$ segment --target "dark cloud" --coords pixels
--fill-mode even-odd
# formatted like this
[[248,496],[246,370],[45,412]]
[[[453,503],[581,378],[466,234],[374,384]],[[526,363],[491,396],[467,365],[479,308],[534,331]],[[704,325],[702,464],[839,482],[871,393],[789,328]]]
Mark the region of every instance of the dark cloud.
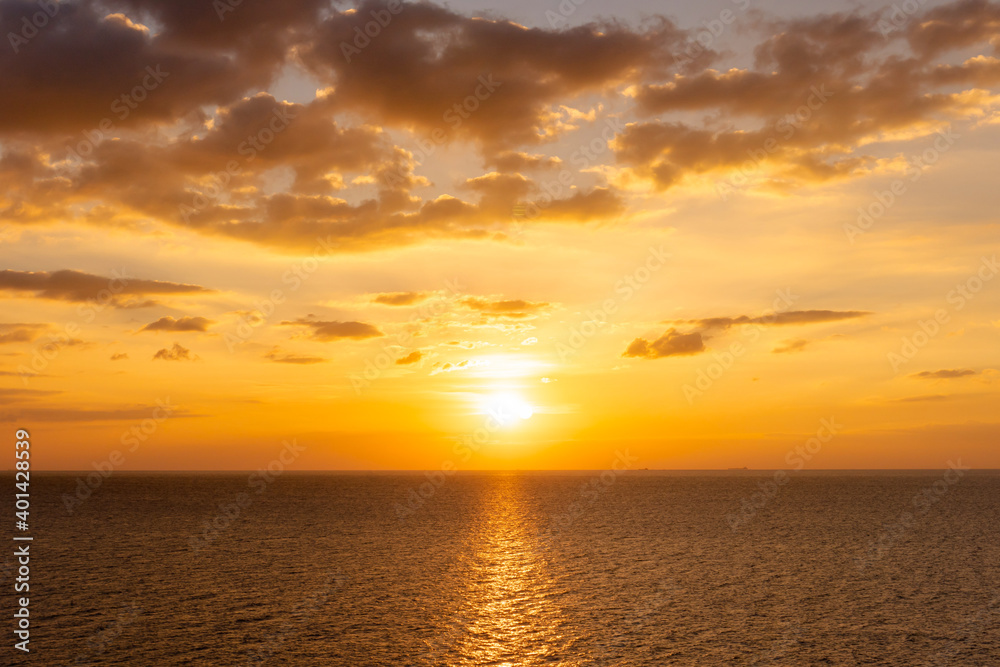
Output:
[[784,341],[772,350],[772,353],[776,353],[778,354],[802,351],[809,345],[810,341],[805,339],[795,339]]
[[376,295],[372,298],[372,302],[383,305],[394,306],[408,306],[423,301],[429,297],[429,293],[423,292],[396,292],[392,293],[381,293]]
[[[153,218],[203,234],[238,239],[278,249],[291,249],[340,253],[411,244],[436,238],[494,239],[496,229],[511,224],[512,211],[519,201],[530,201],[543,195],[538,185],[524,176],[492,174],[469,180],[464,187],[480,197],[476,203],[445,194],[424,201],[411,192],[430,183],[413,172],[418,166],[412,153],[391,145],[380,128],[368,126],[343,128],[334,121],[329,99],[322,97],[307,105],[289,104],[262,93],[221,108],[210,126],[156,144],[128,138],[100,143],[80,168],[57,173],[45,165],[41,149],[19,146],[10,169],[13,197],[36,205],[0,208],[0,216],[27,225],[64,216],[106,226],[121,217],[123,224],[134,217]],[[543,199],[532,205],[532,217],[540,221],[583,222],[619,214],[624,208],[624,198],[614,189],[599,187],[552,201]],[[286,192],[266,193],[264,176],[279,167],[290,169],[295,178]],[[342,198],[335,193],[354,184],[375,189],[361,196]],[[78,201],[102,201],[104,205],[84,215],[72,204]],[[270,143],[247,142],[267,129]],[[268,129],[272,121],[290,116],[276,125],[285,128],[276,133]],[[24,176],[26,167],[37,176]]]
[[371,324],[355,321],[320,321],[308,319],[300,319],[293,321],[284,321],[280,324],[287,326],[296,326],[311,329],[310,338],[319,341],[327,342],[345,339],[359,340],[383,336],[384,335],[378,328]]
[[544,302],[533,302],[519,299],[515,300],[497,300],[481,297],[465,297],[460,302],[462,306],[479,313],[486,317],[500,317],[518,319],[528,318],[549,308],[551,304]]
[[182,346],[178,343],[174,343],[172,347],[162,349],[156,352],[153,357],[154,360],[177,361],[195,361],[200,360],[198,356],[192,354],[190,350]]
[[923,371],[911,375],[911,377],[922,379],[953,379],[977,375],[979,372],[971,369],[943,369],[935,371]]
[[4,324],[0,324],[0,344],[4,344],[28,342],[32,342],[50,328],[49,324],[9,323]]
[[563,166],[561,158],[516,151],[504,151],[488,159],[487,166],[493,166],[500,172],[517,172],[529,170],[554,169]]
[[994,55],[1000,55],[1000,40],[996,39],[1000,31],[1000,5],[982,0],[965,0],[932,8],[919,20],[912,20],[907,23],[906,38],[914,52],[926,59],[945,52],[979,45],[984,42],[992,44]]
[[30,402],[53,395],[63,393],[62,391],[54,390],[40,390],[26,389],[22,387],[13,389],[7,388],[0,388],[0,405],[9,405]]
[[[141,24],[142,15],[159,3],[135,3],[57,2],[58,9],[27,43],[8,44],[10,34],[22,35],[23,19],[40,11],[39,3],[20,0],[0,1],[0,34],[4,35],[4,49],[0,49],[0,94],[5,99],[19,99],[0,116],[0,133],[62,133],[75,145],[89,140],[82,132],[109,132],[99,129],[104,118],[117,127],[154,123],[169,124],[205,105],[226,104],[250,88],[266,85],[283,64],[284,54],[276,48],[256,50],[282,37],[260,38],[258,43],[247,41],[253,35],[286,35],[275,27],[262,24],[240,37],[231,32],[238,19],[228,25],[218,20],[210,5],[185,2],[188,17],[198,17],[189,24],[167,23],[164,31],[154,32]],[[129,10],[129,16],[108,11],[109,4]],[[172,13],[160,7],[158,19]],[[242,8],[248,15],[259,14],[252,9]]]
[[699,354],[706,350],[701,333],[695,332],[687,334],[683,334],[673,329],[669,329],[661,337],[651,342],[639,337],[632,341],[622,356],[629,357],[652,359],[674,356],[685,356]]
[[279,363],[302,365],[309,365],[326,362],[329,360],[321,357],[302,355],[297,355],[284,352],[278,348],[275,348],[263,356],[268,359],[274,362]]
[[704,330],[717,329],[727,329],[733,326],[746,324],[779,326],[808,324],[830,322],[863,317],[872,313],[865,311],[842,311],[820,310],[808,310],[806,311],[791,311],[759,316],[716,317],[691,320],[683,320],[679,322],[696,325]]
[[151,295],[202,294],[212,291],[197,285],[138,279],[126,274],[104,277],[73,270],[63,270],[52,272],[31,272],[4,270],[0,272],[0,289],[18,293],[30,293],[36,298],[40,298],[73,302],[88,302],[106,303],[119,308],[152,305],[149,301],[138,304],[128,298]]
[[[0,201],[0,218],[26,225],[70,218],[99,225],[132,225],[136,219],[154,219],[197,231],[287,250],[313,250],[319,238],[328,252],[350,252],[417,243],[435,238],[500,239],[516,203],[537,201],[542,194],[532,181],[498,183],[475,204],[445,195],[423,201],[411,191],[429,183],[414,173],[417,163],[412,152],[392,145],[379,125],[388,124],[434,135],[434,140],[471,139],[483,144],[499,169],[545,169],[561,164],[557,159],[517,151],[516,144],[548,141],[574,128],[582,114],[565,104],[583,94],[598,93],[644,74],[656,77],[672,68],[671,50],[690,36],[665,20],[654,20],[638,31],[613,22],[564,30],[528,29],[508,21],[471,18],[430,3],[412,3],[391,20],[392,39],[376,39],[349,63],[343,51],[374,11],[388,16],[385,2],[366,2],[351,10],[334,10],[319,0],[297,0],[280,6],[248,0],[237,5],[186,0],[167,4],[141,0],[111,0],[102,4],[83,1],[59,3],[57,13],[20,53],[0,53],[0,90],[21,102],[0,121],[0,135],[7,133],[0,169],[9,198]],[[618,216],[625,206],[622,195],[606,187],[573,193],[538,210],[537,220],[576,222]],[[307,105],[280,101],[264,91],[288,63],[291,54],[330,87]],[[39,11],[34,2],[0,1],[0,25],[18,29],[22,16]],[[295,177],[287,192],[265,193],[262,176],[277,167],[290,169]],[[333,194],[350,186],[373,187],[373,192],[341,198]],[[271,138],[262,149],[246,142],[264,132]],[[474,114],[452,108],[470,100],[478,106]],[[343,125],[343,118],[370,118],[373,124]]]
[[913,402],[937,402],[950,400],[954,397],[947,395],[919,395],[921,396],[904,397],[906,398],[897,399],[896,402],[902,402],[906,403]]
[[652,21],[645,30],[632,30],[619,23],[591,24],[563,30],[529,28],[501,19],[470,18],[429,2],[408,3],[392,19],[381,39],[375,38],[359,53],[345,52],[344,44],[351,45],[374,11],[385,11],[385,2],[370,0],[349,11],[335,13],[319,26],[314,41],[301,47],[299,55],[312,72],[334,86],[336,102],[375,116],[382,122],[470,138],[500,150],[519,144],[536,144],[561,132],[549,110],[552,105],[634,79],[641,73],[657,76],[673,66],[672,50],[686,40],[688,35],[666,19]]
[[[858,11],[787,21],[755,21],[749,27],[761,34],[748,67],[717,68],[718,54],[706,48],[692,61],[675,60],[699,31],[684,31],[667,19],[653,17],[637,29],[610,20],[564,29],[528,28],[498,17],[470,17],[430,2],[405,3],[399,13],[377,0],[346,8],[318,0],[291,0],[286,3],[125,0],[59,2],[54,16],[27,43],[0,51],[0,93],[15,101],[1,117],[0,218],[23,226],[65,220],[125,228],[150,220],[285,251],[357,252],[445,239],[503,239],[514,210],[524,207],[526,220],[570,223],[616,219],[626,210],[626,193],[608,185],[600,169],[589,169],[587,187],[568,189],[553,202],[526,172],[564,168],[559,159],[528,151],[591,122],[598,97],[628,91],[639,119],[605,133],[623,181],[649,179],[662,191],[698,174],[727,174],[750,161],[768,167],[766,186],[775,188],[871,173],[879,165],[862,147],[931,131],[942,124],[979,113],[1000,80],[997,33],[998,5],[972,0],[937,6],[910,18],[904,28],[883,36],[876,15]],[[427,145],[469,140],[478,146],[484,164],[498,171],[455,184],[478,198],[469,202],[446,192],[425,199],[417,193],[431,183],[417,173]],[[283,101],[266,91],[293,62],[321,82],[323,90],[307,105]],[[18,34],[24,18],[40,11],[37,2],[0,0],[0,34]],[[390,21],[357,52],[351,46],[374,12]],[[292,181],[285,192],[267,188],[276,169],[288,170]],[[384,128],[402,131],[407,148],[396,146]],[[940,59],[957,50],[980,57]],[[259,149],[246,141],[268,135]]]
[[490,172],[484,175],[466,180],[463,186],[482,195],[475,207],[476,215],[493,215],[506,219],[519,210],[524,218],[538,222],[584,222],[618,216],[625,211],[625,203],[621,193],[610,187],[595,187],[585,192],[576,191],[562,198],[554,198],[545,194],[538,184],[519,173]]
[[114,353],[110,358],[111,361],[115,361],[128,359],[129,355],[126,353]]
[[[865,316],[871,313],[864,311],[849,311],[808,310],[804,311],[791,311],[759,316],[718,317],[669,321],[675,323],[694,325],[698,330],[686,334],[678,332],[675,328],[670,328],[659,338],[652,342],[637,337],[628,347],[623,356],[655,359],[660,357],[696,354],[706,351],[703,334],[714,331],[725,330],[737,325],[780,326],[810,324],[846,320]],[[810,342],[803,339],[786,341],[774,349],[773,353],[787,353],[803,350]]]
[[160,331],[183,332],[204,332],[215,322],[203,317],[182,316],[179,320],[169,316],[165,316],[141,328],[139,332],[146,331],[151,331],[156,332]]
[[[0,422],[33,421],[39,423],[70,422],[105,422],[128,421],[141,421],[149,418],[157,406],[152,405],[130,408],[89,409],[69,408],[34,408],[24,409],[9,413],[0,413]],[[176,418],[188,418],[202,416],[182,409],[174,408],[170,415],[171,419]]]
[[586,192],[577,192],[566,198],[553,200],[549,205],[542,202],[536,203],[540,210],[538,216],[540,220],[579,222],[619,217],[625,210],[625,202],[621,194],[613,188],[598,187]]
[[619,162],[664,190],[676,185],[689,175],[749,168],[750,173],[771,169],[767,176],[771,184],[786,186],[868,173],[875,162],[858,147],[884,141],[895,133],[928,134],[933,128],[975,112],[976,101],[957,87],[988,90],[1000,82],[1000,61],[971,58],[959,64],[932,62],[930,57],[953,48],[987,48],[996,53],[997,6],[986,2],[955,2],[909,18],[907,38],[912,52],[904,55],[885,46],[889,43],[878,24],[880,14],[837,14],[761,24],[770,33],[756,48],[753,68],[708,69],[676,76],[665,82],[645,82],[635,88],[636,109],[647,117],[694,113],[743,121],[724,128],[659,118],[630,124],[613,145]]
[[47,324],[16,324],[0,325],[0,344],[27,343],[34,342],[40,339],[45,339],[37,345],[43,350],[53,350],[68,347],[89,346],[86,342],[80,339],[71,337],[66,333],[58,331],[53,332],[54,326]]

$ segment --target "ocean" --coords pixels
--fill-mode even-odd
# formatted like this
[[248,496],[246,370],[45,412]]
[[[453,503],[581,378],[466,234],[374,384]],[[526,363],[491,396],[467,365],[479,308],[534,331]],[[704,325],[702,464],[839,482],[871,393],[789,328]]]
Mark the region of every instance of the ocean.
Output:
[[[782,479],[769,472],[460,473],[453,476],[393,473],[173,474],[116,473],[102,479],[72,474],[37,474],[32,478],[31,655],[20,656],[10,632],[2,663],[50,665],[899,665],[1000,665],[1000,472],[952,471],[794,473]],[[13,609],[14,558],[0,560],[7,609]]]

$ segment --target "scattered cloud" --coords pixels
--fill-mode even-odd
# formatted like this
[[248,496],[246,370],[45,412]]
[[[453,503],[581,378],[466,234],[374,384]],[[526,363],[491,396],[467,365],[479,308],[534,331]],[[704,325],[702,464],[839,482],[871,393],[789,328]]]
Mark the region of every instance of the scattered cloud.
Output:
[[203,317],[198,317],[184,316],[178,319],[169,316],[165,316],[141,328],[140,332],[146,331],[195,332],[204,332],[215,322]]
[[489,362],[485,360],[464,360],[458,363],[444,362],[437,362],[432,369],[430,375],[466,370],[477,367],[489,365]]
[[24,403],[33,401],[37,399],[63,393],[62,391],[56,390],[40,390],[21,388],[0,388],[0,404],[5,405]]
[[197,355],[193,355],[190,350],[175,342],[171,348],[165,348],[156,352],[153,357],[154,360],[177,361],[196,361],[200,359]]
[[372,299],[373,303],[390,306],[407,306],[415,304],[427,299],[431,294],[427,292],[394,292],[392,293],[382,293],[375,295]]
[[669,329],[661,337],[651,342],[642,338],[637,338],[632,341],[622,356],[651,359],[655,359],[673,356],[685,356],[699,354],[706,350],[701,333],[697,332],[683,334],[673,329]]
[[0,272],[0,289],[17,294],[29,294],[36,298],[74,302],[95,302],[101,304],[107,303],[118,308],[146,307],[155,303],[151,301],[136,301],[136,298],[152,295],[203,294],[211,291],[201,286],[161,281],[137,279],[123,274],[119,276],[105,277],[72,270],[63,270],[52,272],[32,272],[5,270]]
[[[0,422],[32,421],[39,423],[72,422],[84,423],[94,422],[140,421],[148,418],[157,406],[152,405],[137,407],[92,409],[70,408],[30,408],[11,413],[0,413]],[[174,408],[169,418],[188,418],[203,416],[182,409]]]
[[7,323],[0,326],[0,344],[6,344],[26,342],[32,342],[50,328],[49,324],[35,323],[37,324],[21,323]]
[[908,397],[897,399],[897,402],[936,402],[949,400],[954,397],[947,395],[924,395]]
[[807,311],[790,311],[757,316],[718,317],[676,321],[682,323],[693,324],[704,330],[719,329],[724,330],[739,325],[751,324],[763,326],[775,326],[798,325],[831,322],[864,317],[872,313],[865,311],[805,310]]
[[265,358],[277,363],[281,363],[303,365],[309,365],[326,362],[329,360],[324,358],[315,356],[290,354],[283,351],[280,348],[276,347],[264,355]]
[[485,317],[521,319],[530,317],[549,308],[551,304],[544,302],[534,302],[523,300],[497,300],[481,297],[465,297],[459,302],[462,306],[479,313]]
[[487,166],[494,166],[500,172],[519,172],[528,170],[560,168],[563,164],[560,158],[514,151],[504,151],[492,157],[488,161]]
[[[749,176],[776,190],[869,174],[877,161],[871,156],[873,144],[893,141],[897,137],[928,136],[956,119],[979,117],[994,104],[990,94],[1000,74],[1000,61],[982,52],[997,54],[995,37],[996,5],[985,1],[954,2],[911,17],[909,27],[888,40],[879,28],[880,13],[858,11],[760,23],[769,30],[756,45],[753,67],[704,67],[657,82],[643,82],[632,89],[638,113],[649,118],[631,124],[615,138],[614,147],[618,161],[660,191],[679,186],[687,177],[713,173],[721,182],[750,161]],[[743,122],[723,130],[677,118],[692,114],[707,118],[738,118]],[[940,59],[953,48],[978,49],[981,55],[957,62]]]
[[778,354],[802,351],[809,345],[810,341],[805,339],[791,339],[782,342],[772,350],[772,353],[776,353]]
[[280,322],[284,326],[296,326],[311,329],[310,339],[327,342],[345,339],[359,340],[383,336],[384,335],[378,328],[371,324],[355,321],[321,321],[301,318],[297,320]]
[[944,369],[935,371],[924,371],[912,374],[911,377],[922,379],[953,379],[977,375],[977,371],[970,369]]
[[398,365],[408,365],[416,363],[420,361],[422,357],[422,353],[419,350],[415,350],[407,355],[396,360],[395,363]]

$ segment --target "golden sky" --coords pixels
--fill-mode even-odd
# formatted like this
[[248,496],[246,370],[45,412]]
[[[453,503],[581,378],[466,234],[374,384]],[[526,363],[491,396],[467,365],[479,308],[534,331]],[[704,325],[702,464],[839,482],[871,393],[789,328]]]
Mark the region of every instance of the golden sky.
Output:
[[874,6],[721,0],[692,7],[679,3],[492,4],[261,2],[119,0],[41,4],[1,1],[0,93],[7,102],[0,114],[0,422],[32,431],[35,469],[88,469],[118,452],[129,470],[255,469],[293,440],[307,447],[295,466],[302,469],[608,469],[621,450],[647,468],[789,468],[811,441],[810,468],[943,468],[960,457],[964,466],[997,468],[1000,308],[997,164],[1000,141],[1000,4],[973,1]]

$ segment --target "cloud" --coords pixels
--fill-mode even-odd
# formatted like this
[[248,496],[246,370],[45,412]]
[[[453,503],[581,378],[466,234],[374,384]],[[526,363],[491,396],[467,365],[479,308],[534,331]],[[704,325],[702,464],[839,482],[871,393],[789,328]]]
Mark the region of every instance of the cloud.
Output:
[[395,292],[391,293],[382,293],[375,295],[371,302],[383,305],[394,306],[409,306],[427,299],[431,293],[423,292]]
[[416,363],[420,361],[422,357],[422,353],[419,350],[415,350],[407,355],[396,360],[395,363],[398,365],[408,365]]
[[34,323],[36,324],[20,323],[7,323],[5,324],[0,324],[0,344],[6,344],[26,342],[31,342],[38,338],[41,334],[50,328],[49,324]]
[[312,333],[309,337],[314,340],[327,342],[345,339],[359,340],[384,336],[382,332],[372,324],[355,321],[320,321],[300,318],[294,321],[282,321],[281,326],[297,326],[312,329]]
[[866,311],[805,310],[807,311],[790,311],[761,316],[754,316],[718,317],[678,321],[689,324],[694,324],[706,330],[715,329],[727,329],[733,326],[746,324],[782,326],[789,325],[798,325],[838,321],[863,317],[872,313]]
[[[805,311],[791,311],[760,316],[713,317],[709,318],[667,321],[673,323],[695,325],[698,330],[683,335],[674,328],[668,329],[660,338],[652,342],[637,337],[628,347],[623,356],[654,359],[670,356],[698,354],[706,350],[703,333],[721,330],[725,331],[734,326],[745,325],[770,326],[785,326],[811,324],[853,319],[869,315],[868,311],[803,310]],[[793,339],[784,342],[774,349],[773,353],[787,353],[804,350],[810,341],[803,339]]]
[[[0,117],[0,133],[59,133],[72,136],[74,145],[84,139],[83,131],[95,131],[104,117],[120,127],[139,127],[170,123],[205,106],[225,104],[250,89],[266,86],[283,66],[293,36],[315,21],[321,2],[297,0],[271,7],[249,3],[220,18],[213,7],[187,0],[167,4],[143,0],[114,0],[101,4],[83,1],[57,3],[58,9],[27,43],[8,44],[10,34],[20,35],[25,21],[42,8],[35,2],[5,0],[0,7],[0,34],[4,35],[5,48],[0,51],[0,94],[5,99],[19,99],[19,103]],[[152,30],[142,24],[144,20],[156,27]]]
[[992,43],[994,53],[1000,53],[1000,44],[995,37],[1000,31],[1000,8],[997,4],[978,0],[963,2],[956,2],[932,8],[919,20],[910,21],[907,26],[906,39],[915,53],[925,59],[943,52],[974,46],[984,42]]
[[0,344],[31,343],[45,336],[45,342],[39,346],[44,351],[66,347],[87,346],[88,344],[80,339],[72,338],[66,333],[58,332],[52,333],[54,326],[44,323],[9,323],[0,325]]
[[[703,29],[683,30],[664,17],[651,17],[638,29],[613,20],[557,28],[525,27],[495,14],[473,17],[431,2],[408,3],[396,14],[381,0],[365,0],[349,9],[318,0],[210,5],[194,0],[60,1],[59,10],[28,44],[0,51],[0,93],[18,101],[1,119],[0,218],[18,225],[77,223],[142,230],[151,221],[284,252],[314,252],[318,238],[325,253],[362,252],[448,239],[505,240],[514,208],[524,206],[533,222],[575,223],[618,219],[645,180],[661,191],[703,174],[723,178],[752,160],[766,187],[783,191],[795,186],[867,174],[882,167],[872,154],[893,149],[887,142],[930,134],[961,119],[980,117],[997,103],[992,93],[1000,79],[994,3],[956,2],[929,9],[887,37],[879,33],[876,14],[864,10],[792,20],[746,22],[756,39],[752,62],[720,66],[721,54],[704,48],[691,60],[676,59]],[[472,141],[491,174],[458,181],[477,198],[468,202],[439,185],[433,194],[417,196],[430,182],[418,172],[428,161],[422,146]],[[584,166],[533,151],[591,123],[601,155]],[[320,85],[315,100],[294,104],[267,92],[293,62]],[[539,184],[522,174],[557,169],[583,183],[550,202]],[[40,10],[36,2],[1,0],[0,35],[18,34],[24,19]],[[359,53],[347,52],[374,12],[392,22]],[[274,139],[258,150],[245,142],[266,130]],[[620,99],[630,108],[605,110],[604,97]],[[287,187],[273,188],[276,170],[291,178]],[[117,308],[151,304],[124,298],[113,300]],[[276,134],[270,127],[276,118],[289,119]]]
[[384,11],[384,2],[370,0],[360,3],[355,11],[334,12],[318,26],[314,39],[300,47],[298,54],[312,73],[336,88],[332,98],[339,104],[372,116],[384,124],[441,132],[446,137],[471,138],[487,147],[487,153],[510,150],[513,146],[539,144],[556,136],[565,129],[550,109],[584,94],[600,92],[642,74],[663,72],[675,66],[671,52],[689,36],[666,19],[650,21],[646,29],[635,31],[616,21],[561,29],[528,28],[503,19],[470,18],[432,3],[409,3],[391,19],[391,39],[372,39],[362,54],[346,53],[341,45],[353,43],[356,28],[363,30],[373,11]]
[[111,361],[115,361],[128,359],[129,355],[126,353],[114,353],[110,358]]
[[481,297],[464,297],[459,303],[466,308],[477,312],[486,317],[497,318],[501,317],[506,318],[521,319],[531,317],[549,308],[550,304],[546,302],[534,302],[518,299],[507,300],[503,299],[497,300]]
[[784,341],[772,350],[772,353],[778,354],[802,351],[809,345],[810,341],[805,339],[793,339]]
[[538,220],[581,222],[618,217],[625,212],[626,206],[623,198],[615,189],[604,187],[597,187],[587,192],[576,192],[567,198],[554,200],[546,206],[542,206],[538,215]]
[[944,369],[935,371],[924,371],[912,374],[911,377],[921,379],[953,379],[977,375],[979,372],[971,369]]
[[896,402],[936,402],[950,400],[954,397],[947,395],[921,395],[919,396],[915,396],[896,399]]
[[562,167],[563,163],[561,158],[515,151],[504,151],[488,159],[487,166],[494,166],[500,172],[518,172],[528,170],[548,170]]
[[37,390],[21,388],[0,388],[0,404],[8,405],[33,401],[37,398],[40,398],[62,393],[62,391],[56,390]]
[[[0,289],[16,293],[31,293],[36,298],[74,302],[95,302],[99,304],[107,303],[118,308],[137,307],[136,301],[126,298],[166,294],[204,294],[212,291],[197,285],[139,279],[124,275],[108,278],[73,270],[63,270],[52,272],[31,272],[4,270],[0,272]],[[148,301],[137,306],[145,306],[154,304]]]
[[466,370],[477,367],[489,365],[489,361],[476,359],[474,360],[464,360],[458,363],[444,362],[439,362],[435,363],[430,375]]
[[154,360],[177,361],[196,361],[200,358],[196,355],[192,355],[190,350],[175,342],[171,348],[164,348],[155,353],[153,357]]
[[463,187],[482,195],[475,206],[474,215],[491,215],[503,219],[513,215],[522,216],[534,222],[580,223],[596,220],[618,217],[625,211],[626,206],[624,198],[618,190],[608,187],[595,187],[585,191],[574,191],[564,198],[554,198],[564,187],[557,183],[559,189],[552,195],[534,181],[518,173],[490,172],[464,181]]
[[215,322],[203,317],[198,317],[184,316],[178,319],[169,316],[165,316],[141,328],[139,331],[152,331],[156,332],[161,331],[184,332],[204,332]]
[[[766,185],[777,189],[868,174],[876,162],[869,152],[874,144],[893,141],[900,136],[925,136],[957,119],[975,117],[992,104],[988,92],[1000,79],[1000,61],[971,58],[961,62],[936,62],[933,58],[954,47],[996,53],[997,6],[983,2],[955,2],[910,18],[908,32],[897,31],[894,40],[905,34],[909,49],[881,34],[878,14],[846,13],[815,16],[803,19],[757,23],[767,32],[755,48],[753,67],[707,68],[676,75],[663,82],[643,82],[632,89],[638,113],[651,119],[630,124],[616,139],[614,146],[617,161],[662,191],[676,186],[689,176],[714,173],[719,179],[738,169],[750,178],[759,177]],[[721,130],[717,124],[672,120],[681,114],[699,114],[705,118],[739,119]]]
[[304,355],[297,355],[286,353],[276,347],[263,356],[273,362],[302,365],[309,365],[327,362],[327,359],[320,357]]
[[[249,163],[236,147],[248,148],[244,140],[215,137],[226,130],[227,114],[198,140],[177,138],[166,145],[153,146],[131,139],[102,142],[84,169],[58,176],[72,193],[43,187],[40,182],[24,182],[17,197],[35,200],[36,207],[16,209],[24,225],[61,217],[74,218],[97,225],[108,225],[117,218],[125,220],[152,218],[202,234],[240,240],[276,249],[315,252],[319,241],[323,253],[346,253],[409,245],[440,238],[487,240],[497,238],[497,227],[509,226],[515,201],[510,198],[516,190],[518,199],[542,194],[537,185],[522,177],[495,181],[474,179],[468,189],[481,195],[479,202],[468,202],[446,193],[422,200],[411,191],[431,183],[413,173],[418,165],[412,153],[391,145],[379,128],[363,127],[320,141],[320,132],[330,133],[333,110],[324,108],[325,99],[304,106],[278,102],[272,97],[259,95],[249,101],[272,109],[272,115],[287,107],[298,109],[295,121]],[[620,193],[607,187],[597,187],[539,207],[537,221],[577,223],[618,215],[625,205]],[[276,168],[291,169],[295,177],[287,191],[268,192],[264,186],[267,173]],[[353,191],[349,199],[334,193],[343,186],[343,175],[357,172],[358,187],[373,186],[374,194]],[[85,217],[72,205],[75,197],[105,203]],[[235,162],[239,169],[232,177],[222,167]],[[316,128],[302,131],[314,115]],[[267,114],[257,121],[267,128]],[[39,154],[29,159],[39,163],[44,158]]]
[[459,347],[468,350],[485,347],[490,347],[496,344],[485,341],[455,341],[447,341],[442,345]]
[[701,333],[697,332],[686,334],[679,333],[674,329],[668,329],[662,336],[652,342],[642,338],[637,338],[632,341],[622,356],[639,358],[654,359],[675,356],[685,356],[699,354],[706,350]]
[[[157,406],[150,405],[131,408],[86,409],[70,408],[33,408],[19,410],[15,413],[0,413],[0,422],[34,421],[40,423],[67,422],[98,422],[141,421],[149,418]],[[182,409],[174,409],[170,414],[170,418],[189,418],[202,416]]]

